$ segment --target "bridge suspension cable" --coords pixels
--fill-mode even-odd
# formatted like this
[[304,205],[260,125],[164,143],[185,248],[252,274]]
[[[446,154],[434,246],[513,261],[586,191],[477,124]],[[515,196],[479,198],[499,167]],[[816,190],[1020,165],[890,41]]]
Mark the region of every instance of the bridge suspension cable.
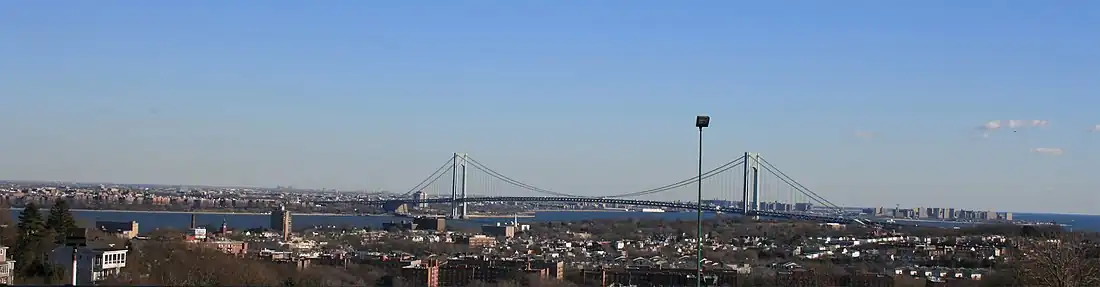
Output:
[[[555,197],[507,196],[495,196],[452,198],[437,197],[433,198],[401,199],[408,202],[431,203],[482,201],[532,201],[593,202],[634,205],[645,205],[678,208],[693,208],[698,206],[690,202],[668,202],[645,200],[634,200],[625,198],[660,193],[695,184],[700,180],[707,179],[748,163],[748,158],[740,157],[699,175],[667,185],[640,191],[615,195],[595,196],[584,196],[551,191],[518,181],[492,169],[469,156],[463,157],[451,157],[430,175],[413,188],[404,193],[404,197],[433,185],[449,173],[455,175],[457,160],[462,160],[466,168],[472,167],[490,176],[484,179],[497,179],[514,186],[538,193],[547,194]],[[728,206],[722,207],[717,205],[706,208],[731,212],[742,212],[765,216],[775,216],[791,218],[803,218],[832,220],[865,224],[858,220],[844,218],[842,208],[808,188],[762,157],[755,157],[757,166],[770,174],[790,188],[788,204],[807,202],[819,204],[838,213],[833,215],[816,215],[812,213],[786,212],[781,210],[791,208],[769,207],[761,208],[757,203],[757,195],[753,195],[755,207],[747,211],[742,208]],[[757,186],[767,189],[771,185],[766,178],[758,177],[752,182],[755,193]],[[375,204],[391,204],[393,199],[364,202]],[[745,178],[744,186],[748,191],[749,179]],[[794,196],[806,196],[799,199]],[[453,190],[454,186],[449,186]]]
[[760,161],[780,176],[784,178],[795,185],[801,191],[818,198],[822,201],[823,204],[827,204],[833,207],[839,208],[839,206],[833,203],[825,198],[814,192],[807,187],[803,185],[793,178],[786,174],[780,169],[775,166],[769,162],[764,158],[760,158]]
[[[466,159],[474,168],[486,173],[493,177],[515,186],[535,192],[540,193],[566,197],[589,198],[619,198],[632,197],[659,193],[693,184],[700,178],[697,176],[674,183],[659,187],[636,192],[615,195],[597,196],[587,196],[570,194],[552,191],[536,187],[508,177],[494,170],[470,157]],[[743,156],[704,173],[702,179],[706,179],[727,171],[744,163],[744,158]]]
[[[506,183],[520,188],[539,193],[562,197],[607,199],[635,197],[660,193],[695,184],[701,178],[696,176],[663,186],[640,191],[614,195],[594,196],[579,195],[557,192],[527,184],[507,176],[493,169],[471,157],[467,156],[465,159],[468,165]],[[838,211],[842,210],[839,206],[811,190],[785,173],[773,164],[761,157],[759,159],[760,167],[771,174],[784,183],[811,200],[828,208]],[[453,169],[455,158],[451,157],[446,161],[430,175],[413,188],[402,195],[407,196],[413,193],[433,184]],[[722,173],[746,163],[745,157],[740,157],[704,173],[701,179],[707,179]]]
[[587,197],[555,192],[530,185],[524,183],[506,176],[482,164],[468,155],[466,159],[469,166],[472,166],[476,169],[486,173],[495,178],[515,186],[535,192],[560,196],[567,197]]
[[780,180],[787,184],[799,192],[805,195],[818,203],[835,210],[841,210],[840,207],[809,189],[786,174],[765,159],[760,158],[760,162],[764,164],[761,167],[776,176]]
[[454,157],[451,157],[436,170],[417,185],[408,191],[403,194],[403,196],[407,196],[415,192],[425,188],[429,186],[440,178],[448,171],[453,168]]
[[[646,195],[659,193],[678,188],[694,184],[699,180],[699,176],[695,176],[675,183],[655,188],[632,193],[602,197],[605,198],[613,198],[630,197]],[[745,163],[745,158],[743,156],[704,173],[703,174],[702,179],[707,179],[739,166]]]
[[801,194],[807,197],[814,202],[820,204],[827,206],[825,207],[833,208],[832,204],[824,200],[819,196],[808,192],[797,186],[797,184],[786,178],[780,175],[779,172],[772,168],[765,165],[761,165],[762,169],[773,175],[775,175],[778,180],[784,183],[791,188],[796,192]]

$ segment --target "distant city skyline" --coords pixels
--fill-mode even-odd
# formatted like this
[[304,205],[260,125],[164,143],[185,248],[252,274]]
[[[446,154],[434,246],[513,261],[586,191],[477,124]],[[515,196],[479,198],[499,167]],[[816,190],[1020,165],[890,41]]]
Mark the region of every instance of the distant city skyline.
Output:
[[1100,101],[1100,58],[1097,20],[1088,13],[1100,8],[1092,1],[987,3],[954,1],[829,3],[805,1],[779,3],[639,1],[612,5],[591,2],[515,3],[438,2],[433,4],[354,2],[324,5],[282,2],[257,6],[190,2],[122,3],[93,2],[43,3],[23,1],[0,4],[2,26],[0,53],[8,55],[0,68],[0,178],[18,180],[321,188],[406,192],[455,152],[466,152],[508,176],[543,188],[593,195],[639,191],[691,177],[696,171],[694,115],[709,114],[714,120],[705,135],[705,167],[715,167],[749,152],[758,152],[811,189],[843,206],[934,206],[1021,212],[1091,213],[1100,200],[1097,178],[1100,118],[1092,110]]

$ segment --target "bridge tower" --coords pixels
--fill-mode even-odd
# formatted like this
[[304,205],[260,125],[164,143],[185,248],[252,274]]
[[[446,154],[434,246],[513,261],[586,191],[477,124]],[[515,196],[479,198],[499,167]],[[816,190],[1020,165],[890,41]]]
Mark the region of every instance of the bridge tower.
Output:
[[451,169],[452,173],[452,184],[450,208],[450,213],[449,217],[453,219],[458,217],[458,177],[459,153],[453,153],[452,162],[451,160],[452,165]]
[[760,209],[759,195],[760,165],[760,154],[747,152],[744,155],[745,160],[744,169],[744,179],[742,205],[742,209],[746,216]]
[[460,203],[460,213],[459,215],[461,219],[467,219],[467,202],[464,201],[467,197],[467,172],[468,154],[464,153],[461,156],[461,161],[460,165],[461,169],[461,179],[460,194],[463,201]]
[[461,218],[466,218],[467,212],[467,203],[458,199],[465,199],[467,196],[467,170],[468,154],[462,153],[453,153],[452,168],[452,183],[451,206],[450,218],[454,219]]

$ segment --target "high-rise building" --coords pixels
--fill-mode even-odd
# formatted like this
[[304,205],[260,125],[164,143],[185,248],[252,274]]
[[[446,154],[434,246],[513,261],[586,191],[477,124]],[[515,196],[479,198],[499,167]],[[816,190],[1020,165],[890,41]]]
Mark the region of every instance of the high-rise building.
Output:
[[[413,194],[414,198],[414,199],[423,201],[428,199],[428,194],[423,191],[418,191]],[[416,204],[417,207],[422,208],[427,208],[429,204],[422,202]]]
[[278,209],[272,211],[270,215],[270,220],[271,228],[279,232],[285,238],[289,238],[292,230],[292,216],[290,211],[286,210],[285,205],[281,205]]

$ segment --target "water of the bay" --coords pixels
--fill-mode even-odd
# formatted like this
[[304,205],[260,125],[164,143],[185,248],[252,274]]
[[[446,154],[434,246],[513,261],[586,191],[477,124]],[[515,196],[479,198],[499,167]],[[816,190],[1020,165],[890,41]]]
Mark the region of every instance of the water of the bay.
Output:
[[[81,221],[137,221],[142,232],[166,228],[183,229],[191,224],[191,213],[124,211],[102,211],[74,210],[74,215]],[[694,220],[697,214],[690,212],[667,212],[661,213],[602,211],[546,211],[537,213],[532,217],[518,217],[519,221],[525,223],[548,222],[564,222],[597,219],[633,219]],[[412,219],[405,217],[380,216],[327,215],[295,214],[293,220],[295,228],[314,226],[330,226],[379,227],[384,223]],[[264,214],[228,214],[196,213],[196,223],[200,226],[219,227],[223,221],[232,229],[270,228],[270,217]],[[1080,215],[1017,213],[1013,219],[1034,222],[1053,222],[1066,225],[1077,230],[1100,232],[1100,215]],[[450,220],[447,224],[470,225],[490,224],[513,221],[512,217],[477,218],[461,221]],[[954,224],[922,223],[917,224],[942,227],[959,226]],[[12,210],[14,219],[21,210]],[[704,217],[711,218],[714,214],[708,214]]]

